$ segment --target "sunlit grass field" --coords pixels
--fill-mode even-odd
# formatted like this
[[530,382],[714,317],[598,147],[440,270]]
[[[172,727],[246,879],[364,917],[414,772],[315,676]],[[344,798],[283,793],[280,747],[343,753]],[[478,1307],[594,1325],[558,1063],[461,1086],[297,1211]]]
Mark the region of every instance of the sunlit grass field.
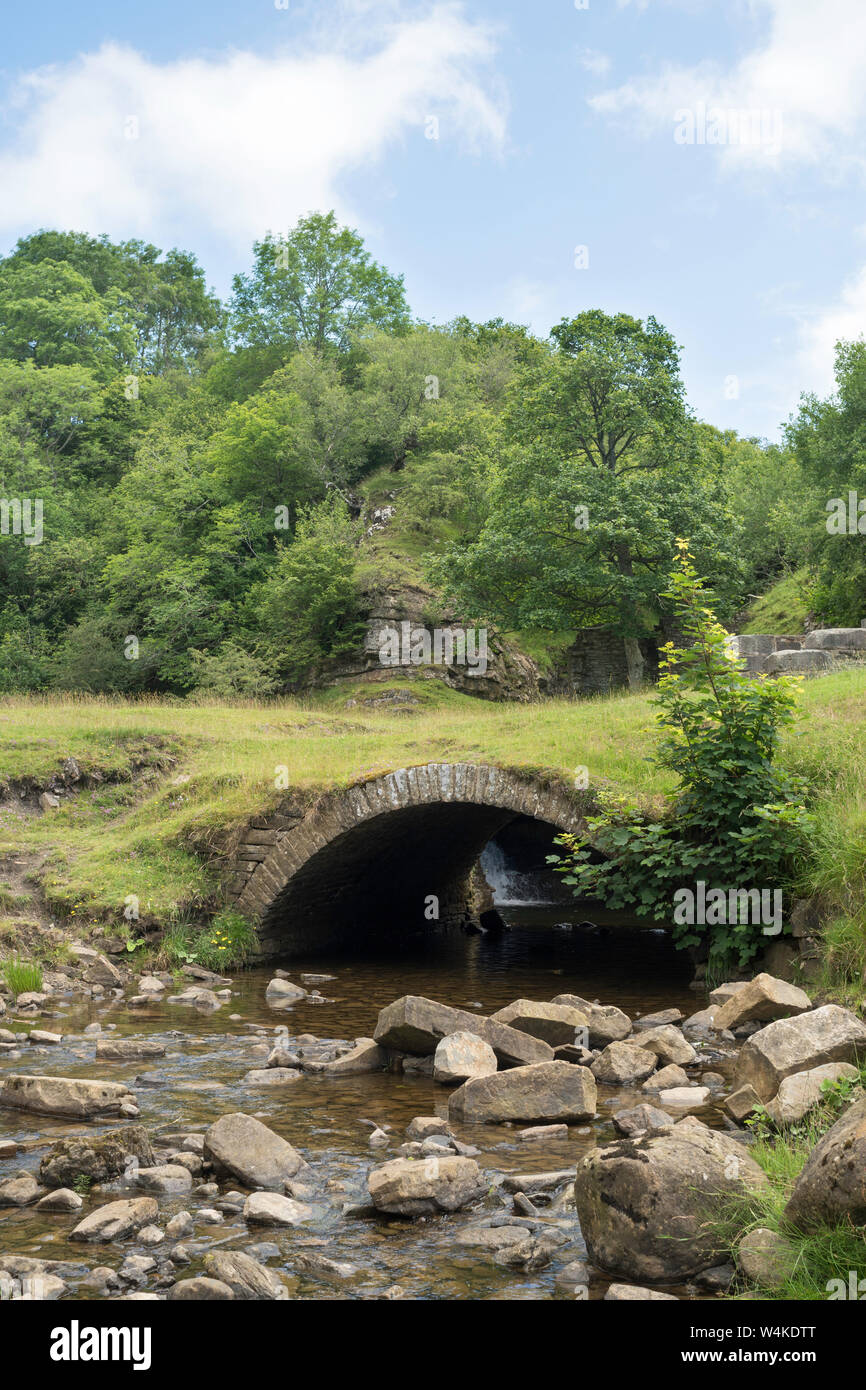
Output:
[[[436,680],[345,684],[304,701],[205,705],[153,699],[132,701],[101,698],[10,698],[0,701],[0,785],[7,787],[6,808],[0,808],[0,853],[29,853],[44,860],[39,876],[50,908],[57,913],[119,918],[127,895],[138,896],[142,912],[167,921],[217,898],[221,855],[234,827],[291,796],[306,803],[326,791],[404,766],[432,761],[474,761],[546,772],[573,783],[575,768],[587,767],[590,789],[605,786],[652,806],[672,785],[651,763],[655,737],[651,693],[530,704],[493,704],[452,691]],[[807,868],[811,881],[853,912],[866,898],[866,670],[851,668],[803,683],[801,725],[785,739],[782,758],[805,776],[812,790],[817,820],[814,862]],[[96,770],[106,779],[62,799],[61,809],[41,815],[18,815],[14,808],[19,785],[44,786],[71,755],[86,775]],[[369,705],[390,692],[410,692],[418,704]]]

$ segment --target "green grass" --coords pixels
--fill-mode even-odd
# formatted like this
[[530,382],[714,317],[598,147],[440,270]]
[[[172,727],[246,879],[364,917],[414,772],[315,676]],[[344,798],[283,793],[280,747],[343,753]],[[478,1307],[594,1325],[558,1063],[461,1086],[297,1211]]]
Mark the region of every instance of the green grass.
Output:
[[832,1106],[813,1114],[792,1133],[761,1137],[748,1151],[768,1176],[767,1187],[741,1196],[725,1198],[711,1223],[721,1245],[733,1258],[739,1241],[750,1231],[762,1227],[782,1235],[791,1247],[793,1267],[789,1276],[779,1286],[738,1280],[731,1292],[734,1298],[746,1295],[769,1301],[786,1300],[807,1301],[826,1300],[831,1281],[841,1279],[847,1284],[849,1271],[855,1271],[858,1280],[866,1276],[866,1229],[846,1222],[802,1232],[788,1224],[783,1213],[794,1184],[820,1137],[838,1117],[838,1110]]
[[16,998],[21,994],[41,991],[43,980],[43,970],[41,964],[31,961],[23,961],[16,957],[6,962],[0,968],[0,972],[6,984]]
[[798,635],[803,633],[810,613],[810,592],[813,580],[808,569],[800,569],[779,579],[762,595],[753,601],[746,613],[744,622],[739,624],[737,630],[744,634]]
[[244,966],[256,946],[255,931],[240,913],[229,909],[224,909],[215,915],[208,927],[201,929],[191,923],[180,921],[172,924],[162,941],[157,960],[158,965],[170,969],[176,969],[186,964],[194,963],[219,973]]
[[[196,705],[153,699],[134,701],[93,698],[0,700],[0,781],[48,781],[70,754],[86,772],[101,771],[105,780],[64,798],[60,810],[27,818],[0,815],[0,852],[46,855],[40,878],[50,909],[86,935],[91,922],[122,927],[125,899],[137,896],[142,922],[181,923],[220,905],[220,861],[237,826],[289,798],[303,807],[328,792],[400,767],[434,761],[478,761],[550,776],[571,787],[575,767],[587,766],[591,790],[604,784],[652,808],[672,784],[649,760],[655,738],[649,694],[619,694],[583,700],[499,704],[467,697],[436,680],[391,678],[386,683],[350,681],[305,701]],[[802,724],[784,740],[780,757],[808,781],[816,822],[812,857],[802,867],[802,893],[818,892],[844,926],[833,929],[837,960],[854,976],[866,963],[866,669],[851,667],[802,683]],[[366,704],[388,692],[408,692],[418,703],[392,707]],[[274,785],[278,767],[287,769],[288,791]]]

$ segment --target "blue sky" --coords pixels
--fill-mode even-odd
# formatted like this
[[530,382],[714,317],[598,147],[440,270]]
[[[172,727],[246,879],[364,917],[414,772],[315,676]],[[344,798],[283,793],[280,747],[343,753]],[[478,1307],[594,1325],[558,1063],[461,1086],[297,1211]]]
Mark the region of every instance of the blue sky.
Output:
[[403,275],[417,315],[440,323],[461,312],[480,319],[502,314],[544,333],[560,318],[594,306],[661,318],[682,343],[687,395],[700,416],[717,425],[773,439],[803,390],[830,391],[834,340],[866,332],[866,5],[857,0],[616,0],[469,0],[463,4],[388,0],[205,0],[152,0],[121,6],[114,0],[45,0],[6,16],[0,72],[0,250],[40,225],[70,227],[192,249],[220,294],[248,263],[252,238],[287,227],[313,207],[331,207],[363,233],[374,256]]

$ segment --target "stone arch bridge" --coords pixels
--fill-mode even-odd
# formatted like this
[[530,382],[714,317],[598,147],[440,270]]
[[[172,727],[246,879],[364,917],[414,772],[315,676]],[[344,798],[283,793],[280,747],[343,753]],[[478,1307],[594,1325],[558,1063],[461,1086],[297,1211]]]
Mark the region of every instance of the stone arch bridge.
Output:
[[556,832],[584,830],[579,795],[552,776],[471,763],[433,763],[397,770],[324,795],[306,811],[288,802],[273,816],[252,818],[230,860],[229,899],[257,928],[260,959],[306,953],[343,942],[358,932],[403,933],[431,927],[431,896],[438,900],[438,922],[452,925],[478,924],[493,907],[491,892],[477,865],[486,843],[514,822]]

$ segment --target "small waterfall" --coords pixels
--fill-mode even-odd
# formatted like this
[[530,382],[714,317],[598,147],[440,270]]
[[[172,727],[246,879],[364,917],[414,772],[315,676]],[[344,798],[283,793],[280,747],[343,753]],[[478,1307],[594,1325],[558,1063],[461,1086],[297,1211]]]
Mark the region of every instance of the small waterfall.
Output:
[[494,903],[498,906],[521,906],[546,904],[552,901],[550,894],[546,893],[537,873],[521,871],[510,866],[508,857],[500,845],[491,840],[485,847],[479,860],[482,871],[493,893]]

